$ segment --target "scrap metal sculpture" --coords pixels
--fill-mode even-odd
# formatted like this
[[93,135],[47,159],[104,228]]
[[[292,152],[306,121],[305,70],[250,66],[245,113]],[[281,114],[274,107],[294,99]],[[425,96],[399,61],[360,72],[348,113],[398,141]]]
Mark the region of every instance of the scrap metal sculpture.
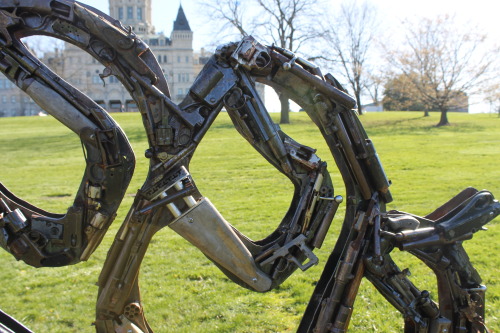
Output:
[[[21,41],[25,36],[46,35],[71,43],[83,49],[105,66],[103,77],[115,75],[138,104],[150,146],[145,155],[150,161],[149,173],[115,239],[100,275],[95,325],[97,332],[153,332],[145,318],[139,293],[138,272],[149,243],[155,233],[167,225],[197,247],[233,281],[251,290],[266,292],[278,286],[298,268],[305,270],[319,262],[312,249],[320,248],[339,205],[345,200],[346,211],[342,230],[299,326],[298,332],[346,332],[361,278],[367,277],[385,298],[405,316],[405,332],[485,332],[484,316],[485,288],[461,244],[500,213],[500,205],[489,192],[468,188],[429,215],[422,217],[399,211],[386,211],[385,204],[391,202],[390,185],[374,148],[356,115],[355,102],[331,74],[323,75],[317,66],[281,48],[263,46],[251,37],[219,47],[197,78],[184,100],[178,106],[171,101],[167,83],[155,57],[144,42],[118,21],[86,5],[68,0],[0,0],[0,69],[5,76],[27,93],[42,107],[80,137],[85,151],[86,168],[73,204],[64,215],[52,214],[22,200],[0,184],[0,245],[17,259],[35,267],[68,265],[87,260],[99,244],[114,218],[133,173],[135,159],[127,137],[104,109],[62,79],[37,59]],[[274,232],[261,241],[252,241],[227,222],[208,199],[199,192],[189,172],[189,163],[197,147],[222,108],[226,109],[239,133],[271,164],[290,179],[295,189],[290,208]],[[296,142],[273,123],[256,91],[255,82],[261,82],[284,94],[304,108],[323,136],[331,151],[346,187],[346,200],[335,193],[326,164],[316,154],[316,150]],[[431,268],[437,277],[439,302],[431,300],[428,292],[419,290],[389,256],[394,248],[410,252]]]

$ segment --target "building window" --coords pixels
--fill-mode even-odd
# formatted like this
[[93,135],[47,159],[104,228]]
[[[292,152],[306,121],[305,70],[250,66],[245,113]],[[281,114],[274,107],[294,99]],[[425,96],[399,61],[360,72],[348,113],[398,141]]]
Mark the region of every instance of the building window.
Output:
[[5,81],[7,80],[1,79],[0,80],[0,89],[4,89],[5,87]]
[[177,61],[179,64],[181,61],[181,57],[180,56],[176,57],[178,58]]
[[2,103],[7,103],[7,96],[2,96]]
[[94,75],[92,78],[92,83],[95,84],[100,84],[101,82],[101,80],[99,76],[98,75]]
[[137,20],[143,20],[143,14],[142,9],[143,8],[139,7],[137,9]]
[[123,20],[124,16],[124,12],[123,7],[119,7],[118,10],[118,18],[119,20]]
[[127,6],[127,19],[133,19],[133,7],[129,6],[128,8]]
[[186,63],[189,63],[189,56],[186,56],[185,59]]
[[161,63],[162,61],[162,57],[160,54],[158,57],[158,62]]
[[163,62],[166,63],[167,63],[168,58],[167,57],[165,54],[163,57]]
[[187,73],[181,73],[183,74],[178,74],[178,82],[188,82],[189,80],[189,74]]
[[182,88],[178,88],[178,95],[183,95],[183,89]]
[[109,101],[110,111],[115,112],[119,112],[123,111],[123,106],[121,102],[122,101],[116,100],[111,100]]
[[16,96],[11,96],[11,103],[16,103]]

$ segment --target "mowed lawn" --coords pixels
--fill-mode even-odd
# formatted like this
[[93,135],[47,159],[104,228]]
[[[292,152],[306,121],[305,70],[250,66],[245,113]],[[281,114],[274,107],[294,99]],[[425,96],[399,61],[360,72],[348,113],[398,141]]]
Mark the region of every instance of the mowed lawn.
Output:
[[[277,289],[265,294],[251,292],[232,283],[200,252],[167,227],[157,234],[151,244],[141,270],[140,285],[147,318],[156,332],[294,332],[335,241],[343,216],[343,208],[336,216],[324,246],[314,252],[320,257],[320,264],[305,272],[298,271]],[[376,147],[392,184],[393,201],[388,208],[425,215],[467,186],[490,190],[500,199],[500,119],[495,115],[449,114],[451,126],[440,128],[432,127],[438,120],[437,112],[426,118],[420,113],[387,112],[362,115],[361,119]],[[14,316],[36,332],[92,332],[97,289],[95,285],[107,251],[120,224],[132,203],[133,196],[144,180],[147,172],[147,161],[143,156],[147,145],[140,114],[112,114],[128,135],[136,153],[137,161],[136,173],[114,223],[100,246],[89,261],[71,267],[35,269],[15,260],[9,253],[0,250],[0,308]],[[265,237],[276,227],[288,207],[292,189],[287,179],[278,173],[237,134],[226,114],[222,113],[200,145],[192,162],[191,171],[200,191],[215,204],[228,221],[253,239]],[[81,145],[76,135],[50,117],[27,117],[23,118],[0,118],[0,154],[2,162],[0,180],[18,195],[50,211],[63,212],[70,206],[83,174],[84,162]],[[487,286],[487,323],[492,331],[500,331],[500,228],[498,219],[488,224],[488,232],[479,232],[464,245]],[[403,318],[364,280],[356,302],[350,332],[402,332]],[[292,124],[281,126],[284,131],[299,142],[318,149],[318,155],[328,162],[337,193],[343,195],[341,179],[326,146],[317,130],[304,113],[292,113]],[[395,251],[394,256],[401,269],[409,267],[415,283],[435,295],[435,279],[429,269],[406,253]]]

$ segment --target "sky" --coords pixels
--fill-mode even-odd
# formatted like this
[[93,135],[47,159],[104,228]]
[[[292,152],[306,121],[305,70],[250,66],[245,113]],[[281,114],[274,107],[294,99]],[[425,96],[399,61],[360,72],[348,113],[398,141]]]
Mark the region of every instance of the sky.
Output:
[[[415,1],[393,0],[371,0],[371,4],[377,9],[381,24],[380,28],[384,35],[393,36],[401,32],[400,25],[403,20],[424,17],[432,18],[444,14],[455,15],[455,21],[466,26],[476,26],[486,33],[491,43],[500,44],[500,27],[498,14],[500,10],[500,1],[484,0],[467,1],[463,0],[419,0]],[[172,29],[179,7],[181,3],[191,28],[194,32],[193,49],[198,50],[204,47],[209,50],[213,48],[212,44],[214,31],[211,31],[210,26],[206,22],[211,13],[204,13],[199,7],[200,0],[152,0],[153,14],[153,22],[157,32],[163,31],[168,36]],[[109,13],[108,0],[80,0],[84,3],[97,8],[105,13]],[[472,101],[471,112],[489,112],[489,106]],[[342,0],[319,0],[327,6],[337,7]],[[243,2],[251,0],[239,0]]]
[[[419,0],[415,1],[389,0],[371,0],[372,4],[377,8],[384,25],[383,29],[394,30],[402,20],[419,16],[432,17],[442,14],[455,14],[457,21],[465,23],[470,22],[483,28],[488,31],[488,35],[497,40],[500,39],[500,31],[498,14],[500,9],[500,2],[489,0],[476,0],[472,1],[458,0]],[[199,49],[210,44],[210,31],[207,31],[206,18],[211,14],[199,12],[199,0],[152,0],[153,12],[153,22],[158,32],[163,31],[168,35],[171,31],[181,2],[191,27],[194,33],[194,48]],[[82,2],[97,8],[104,12],[109,13],[108,0],[83,0]],[[323,0],[327,4],[337,4],[341,1],[329,0]]]

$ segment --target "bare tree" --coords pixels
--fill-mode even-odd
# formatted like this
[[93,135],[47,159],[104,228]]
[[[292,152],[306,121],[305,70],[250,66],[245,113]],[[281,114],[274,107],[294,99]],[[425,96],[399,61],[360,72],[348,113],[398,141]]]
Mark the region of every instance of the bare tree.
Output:
[[449,125],[447,113],[464,101],[467,95],[478,93],[491,78],[493,72],[498,50],[492,52],[484,50],[486,35],[467,25],[464,29],[454,22],[454,16],[440,16],[434,19],[422,18],[417,24],[409,21],[405,22],[406,30],[405,44],[401,50],[389,52],[388,60],[413,82],[422,100],[441,112],[440,120],[437,126]]
[[387,81],[386,74],[381,71],[370,70],[367,74],[366,88],[371,98],[373,103],[378,106],[381,102],[381,98],[382,92],[384,85]]
[[296,52],[307,42],[315,39],[322,34],[322,30],[318,30],[318,24],[311,19],[316,17],[317,11],[316,9],[319,4],[319,0],[257,0],[257,3],[266,15],[261,16],[257,21],[260,27],[264,28],[265,33],[264,37],[270,37],[273,43],[283,48]]
[[[219,35],[228,36],[233,32],[240,36],[254,35],[268,43],[296,52],[308,42],[318,38],[321,34],[321,29],[318,29],[319,25],[313,20],[320,0],[251,0],[247,1],[235,0],[207,0],[200,3],[212,13],[210,17],[211,22],[216,21],[224,22],[219,31]],[[287,96],[279,95],[281,106],[281,116],[280,123],[289,123],[289,102]],[[227,29],[232,26],[232,30]]]
[[255,25],[251,21],[251,16],[243,14],[249,12],[249,8],[245,4],[237,0],[219,0],[217,1],[201,1],[200,6],[206,9],[206,11],[211,13],[207,21],[207,25],[213,27],[215,22],[220,23],[221,24],[219,28],[213,30],[218,34],[218,38],[215,38],[214,43],[218,43],[229,38],[247,36],[253,34],[253,29]]
[[486,101],[490,104],[490,111],[492,112],[496,112],[498,113],[498,117],[500,117],[500,84],[499,82],[495,82],[487,88],[484,92],[486,97]]
[[349,83],[357,102],[359,115],[363,113],[361,102],[361,97],[368,84],[367,80],[370,78],[367,61],[371,55],[377,28],[377,12],[375,8],[367,2],[359,3],[355,1],[347,1],[342,3],[339,11],[331,21],[329,32],[326,36],[326,44],[331,47],[335,62],[339,63],[342,69],[341,73]]

